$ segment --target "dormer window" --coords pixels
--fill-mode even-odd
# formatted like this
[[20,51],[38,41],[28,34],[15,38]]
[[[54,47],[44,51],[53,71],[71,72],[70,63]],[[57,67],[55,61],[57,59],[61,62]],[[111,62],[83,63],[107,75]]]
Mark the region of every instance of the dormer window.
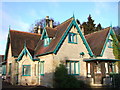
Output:
[[77,34],[75,33],[69,33],[68,38],[68,43],[72,43],[77,44]]
[[44,40],[44,46],[47,47],[50,43],[50,38],[49,37],[45,37]]
[[109,39],[108,40],[108,48],[113,48],[113,40]]

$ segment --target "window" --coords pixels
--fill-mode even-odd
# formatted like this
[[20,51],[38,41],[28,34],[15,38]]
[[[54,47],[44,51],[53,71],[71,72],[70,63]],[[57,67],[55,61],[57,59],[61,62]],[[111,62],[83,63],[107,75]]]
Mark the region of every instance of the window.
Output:
[[9,75],[11,75],[12,63],[9,63]]
[[44,61],[41,61],[40,64],[40,75],[44,75]]
[[108,41],[108,48],[113,48],[113,42],[110,38]]
[[115,72],[115,64],[113,63],[109,63],[109,72],[111,73]]
[[35,69],[34,74],[36,77],[37,73],[37,64],[35,64],[34,69],[35,67],[34,71]]
[[90,63],[88,63],[88,73],[90,76]]
[[45,39],[44,37],[44,46],[47,47],[48,46],[50,42],[50,38],[46,37]]
[[108,74],[108,63],[105,63],[106,74],[107,72]]
[[2,75],[5,75],[6,73],[6,65],[2,65]]
[[80,66],[79,61],[66,61],[66,65],[68,72],[68,74],[77,75],[79,75],[80,71]]
[[21,75],[26,76],[30,76],[30,69],[31,71],[30,65],[23,65],[23,74]]
[[69,33],[68,38],[68,43],[72,43],[77,44],[77,34],[75,33]]

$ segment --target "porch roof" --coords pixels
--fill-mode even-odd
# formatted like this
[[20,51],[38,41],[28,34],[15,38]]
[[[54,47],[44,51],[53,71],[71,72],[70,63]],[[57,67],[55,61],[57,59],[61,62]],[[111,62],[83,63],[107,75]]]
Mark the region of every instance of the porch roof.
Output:
[[120,61],[120,60],[116,59],[101,59],[97,58],[99,59],[85,59],[82,61]]

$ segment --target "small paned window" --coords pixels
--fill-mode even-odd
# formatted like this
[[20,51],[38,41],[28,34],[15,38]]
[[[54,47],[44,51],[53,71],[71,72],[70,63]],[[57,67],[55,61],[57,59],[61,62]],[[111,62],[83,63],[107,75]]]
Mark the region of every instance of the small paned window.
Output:
[[30,76],[30,74],[31,70],[30,65],[23,65],[23,74],[21,75],[26,76]]
[[109,39],[108,42],[108,48],[113,48],[113,40]]
[[79,75],[80,71],[80,66],[79,61],[66,61],[66,65],[68,72],[68,74],[77,75]]
[[40,75],[42,75],[43,77],[44,73],[44,61],[41,61],[40,64]]
[[6,65],[2,65],[2,75],[5,75],[6,73]]
[[77,44],[77,34],[75,33],[69,33],[68,38],[68,43],[72,43]]
[[44,46],[47,47],[50,43],[50,38],[46,37],[45,39],[44,37]]

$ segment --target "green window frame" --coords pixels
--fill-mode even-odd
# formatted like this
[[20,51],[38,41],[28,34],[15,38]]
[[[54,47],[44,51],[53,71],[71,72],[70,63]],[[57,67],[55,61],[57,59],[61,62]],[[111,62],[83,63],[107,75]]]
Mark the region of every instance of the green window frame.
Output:
[[44,76],[44,61],[40,61],[40,75],[43,76]]
[[9,73],[7,74],[11,75],[12,63],[9,63]]
[[68,43],[78,44],[77,43],[77,34],[75,33],[69,33],[68,36]]
[[78,61],[66,61],[66,65],[68,72],[68,74],[75,75],[80,75],[80,62]]
[[44,38],[44,47],[45,47],[49,46],[50,42],[50,38],[46,36]]
[[22,72],[22,76],[30,76],[31,74],[31,65],[23,65],[22,68],[23,66]]
[[109,39],[108,40],[108,48],[113,48],[113,40]]
[[2,75],[6,75],[6,65],[2,65]]

